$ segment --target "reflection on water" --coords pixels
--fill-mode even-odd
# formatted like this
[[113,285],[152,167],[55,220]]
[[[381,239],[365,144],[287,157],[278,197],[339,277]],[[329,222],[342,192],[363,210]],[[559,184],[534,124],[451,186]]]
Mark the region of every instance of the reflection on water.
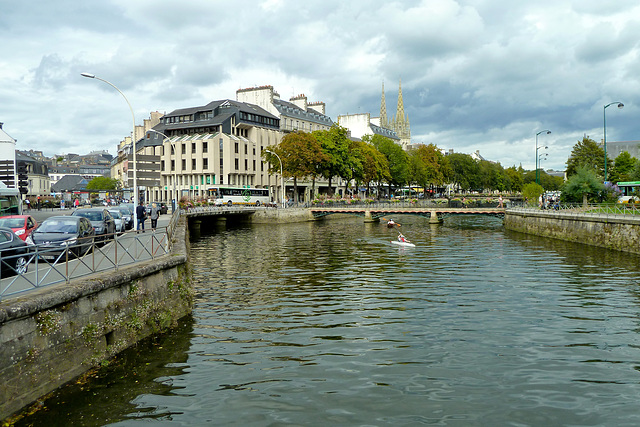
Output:
[[[179,352],[132,352],[125,369],[146,374],[132,376],[107,372],[110,403],[121,411],[108,417],[104,411],[91,406],[62,405],[57,417],[99,420],[127,425],[139,421],[160,420],[187,425],[421,425],[637,425],[640,421],[639,384],[639,292],[636,256],[508,232],[493,218],[448,218],[444,225],[432,226],[423,218],[403,217],[401,231],[418,246],[404,249],[391,244],[395,231],[354,218],[280,226],[221,226],[192,244],[191,252],[198,292],[193,324],[172,334],[181,344]],[[76,402],[96,392],[96,400],[105,396],[101,381],[94,381],[59,399]]]

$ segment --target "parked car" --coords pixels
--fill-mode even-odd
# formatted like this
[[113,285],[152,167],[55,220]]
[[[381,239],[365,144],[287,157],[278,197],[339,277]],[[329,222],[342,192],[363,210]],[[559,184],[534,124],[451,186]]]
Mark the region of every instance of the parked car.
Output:
[[115,221],[107,209],[101,208],[84,208],[75,210],[70,216],[80,216],[88,219],[95,230],[95,238],[103,241],[109,238],[112,238],[115,233],[116,228]]
[[116,209],[120,210],[122,216],[125,224],[125,230],[132,229],[133,227],[133,214],[129,208],[121,205],[111,209]]
[[21,240],[25,241],[29,235],[38,225],[38,224],[34,217],[30,215],[11,215],[9,216],[0,217],[0,227],[7,227],[12,229],[15,233]]
[[0,274],[2,278],[19,274],[23,274],[27,272],[30,258],[30,250],[27,244],[16,235],[11,228],[5,227],[0,227]]
[[116,228],[116,232],[119,233],[124,233],[125,231],[125,221],[122,214],[120,210],[115,208],[112,208],[108,209],[109,212],[112,216],[115,222]]
[[91,249],[94,243],[95,231],[91,223],[87,218],[79,216],[53,216],[44,220],[31,234],[26,241],[27,244],[38,246],[38,249],[43,251],[43,256],[56,257],[69,248],[72,255],[79,256],[83,255]]

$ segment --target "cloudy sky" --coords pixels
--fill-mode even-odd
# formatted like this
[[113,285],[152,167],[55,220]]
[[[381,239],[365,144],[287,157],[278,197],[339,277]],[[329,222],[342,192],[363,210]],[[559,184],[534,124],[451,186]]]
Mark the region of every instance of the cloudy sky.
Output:
[[563,170],[572,146],[586,134],[598,142],[603,138],[603,112],[605,104],[621,100],[625,108],[606,108],[607,141],[640,140],[640,6],[637,0],[417,0],[321,1],[275,0],[230,2],[214,0],[104,0],[100,1],[54,0],[21,3],[1,0],[0,25],[0,121],[19,149],[37,149],[48,155],[104,149],[115,155],[118,142],[132,130],[131,114],[123,98],[105,83],[81,77],[80,72],[90,72],[113,83],[129,98],[138,125],[153,111],[168,112],[221,99],[235,99],[236,89],[271,84],[284,100],[305,93],[310,101],[325,101],[328,115],[335,121],[338,115],[369,112],[379,116],[382,82],[385,86],[388,116],[395,114],[399,80],[402,84],[405,111],[411,122],[412,142],[434,143],[442,148],[468,153],[479,150],[482,156],[508,166],[521,164],[526,170],[535,168],[535,133],[548,129],[553,133],[538,136],[539,145],[549,146],[543,167]]

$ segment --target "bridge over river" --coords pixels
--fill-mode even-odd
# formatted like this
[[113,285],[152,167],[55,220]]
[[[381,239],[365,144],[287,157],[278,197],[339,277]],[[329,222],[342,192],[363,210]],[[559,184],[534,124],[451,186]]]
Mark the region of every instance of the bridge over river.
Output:
[[425,217],[430,219],[430,222],[439,222],[448,216],[459,215],[477,215],[492,216],[504,219],[506,208],[490,207],[460,207],[456,208],[446,207],[436,207],[432,206],[420,207],[394,206],[390,205],[388,206],[378,206],[374,207],[358,206],[354,207],[350,206],[338,207],[339,206],[315,207],[309,208],[314,218],[318,218],[333,214],[347,214],[360,216],[364,217],[365,221],[378,221],[381,217],[386,217],[402,215],[412,215]]

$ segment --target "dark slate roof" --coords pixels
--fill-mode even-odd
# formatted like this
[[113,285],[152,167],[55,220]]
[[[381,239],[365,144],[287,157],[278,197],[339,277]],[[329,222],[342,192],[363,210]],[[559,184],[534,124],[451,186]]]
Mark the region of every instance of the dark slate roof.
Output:
[[88,183],[88,180],[78,175],[64,175],[59,181],[52,185],[52,191],[56,192],[60,192],[79,191],[85,190]]
[[303,120],[319,124],[325,125],[330,127],[333,123],[333,122],[329,116],[324,115],[313,109],[306,111],[294,104],[280,99],[274,99],[273,101],[274,105],[281,115],[289,117],[298,117]]
[[204,106],[194,107],[175,110],[163,116],[163,118],[187,115],[194,115],[201,112],[214,111],[220,107],[228,106],[228,111],[219,111],[218,114],[207,120],[199,120],[191,122],[175,123],[169,123],[167,124],[163,121],[160,126],[155,126],[159,129],[182,129],[197,128],[214,125],[220,125],[226,122],[232,116],[240,112],[244,112],[278,120],[280,119],[257,105],[225,99],[227,100],[221,100],[213,101]]
[[395,131],[382,127],[370,123],[370,128],[374,134],[380,135],[395,140],[400,140],[400,139]]

